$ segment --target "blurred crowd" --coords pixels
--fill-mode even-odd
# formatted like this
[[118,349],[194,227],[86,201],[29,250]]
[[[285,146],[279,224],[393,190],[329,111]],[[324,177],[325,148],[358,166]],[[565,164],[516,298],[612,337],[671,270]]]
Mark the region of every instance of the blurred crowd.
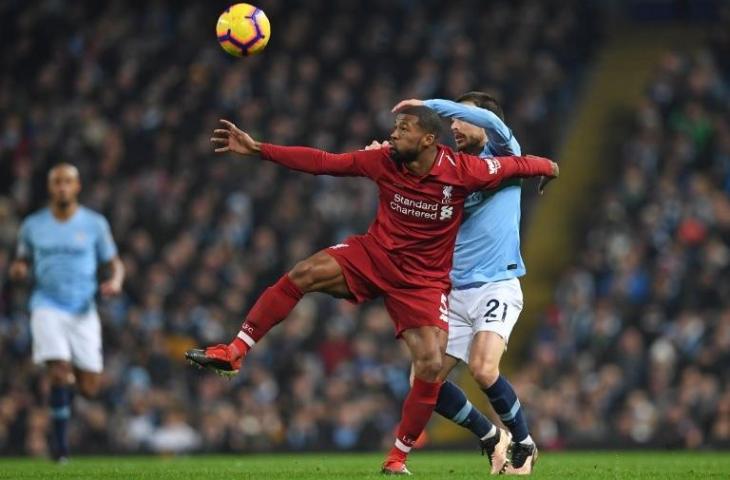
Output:
[[[268,163],[213,156],[207,139],[218,117],[229,117],[261,139],[288,144],[308,144],[335,151],[351,150],[388,134],[392,119],[390,108],[401,98],[454,97],[470,89],[487,89],[502,98],[509,122],[527,152],[550,154],[597,35],[582,2],[495,2],[375,1],[260,1],[272,21],[273,37],[264,55],[242,60],[227,58],[214,41],[213,24],[224,3],[39,2],[31,8],[12,0],[0,5],[0,353],[0,453],[45,454],[48,420],[44,400],[48,386],[31,361],[26,286],[9,285],[6,277],[19,222],[44,203],[47,167],[61,160],[78,164],[85,184],[82,202],[109,217],[128,275],[123,296],[100,304],[104,327],[105,366],[102,393],[96,401],[76,399],[71,441],[74,451],[235,451],[375,448],[390,440],[408,384],[408,360],[380,303],[358,307],[320,295],[304,298],[291,317],[254,348],[241,375],[230,382],[186,367],[180,360],[185,348],[229,340],[258,293],[298,260],[368,226],[376,208],[375,190],[368,182],[294,174]],[[730,55],[727,32],[717,31],[709,48],[695,53],[667,53],[612,160],[615,179],[603,192],[572,268],[564,274],[523,369],[513,378],[539,444],[550,447],[636,444],[673,447],[729,446],[730,438]]]
[[533,346],[531,358],[516,383],[540,442],[547,447],[572,447],[648,445],[662,447],[730,447],[730,30],[717,28],[708,48],[695,52],[674,52],[665,54],[624,136],[625,140],[606,156],[611,179],[592,213],[583,246],[557,287],[554,306],[548,313]]
[[297,261],[368,226],[376,207],[376,188],[365,181],[306,176],[257,160],[213,156],[208,139],[219,117],[232,119],[259,139],[286,144],[306,144],[335,151],[356,149],[391,132],[391,107],[402,98],[454,97],[471,89],[488,89],[503,98],[511,126],[520,133],[524,151],[547,154],[552,149],[596,32],[578,0],[549,7],[537,1],[483,2],[392,1],[260,1],[272,22],[272,39],[262,56],[243,59],[228,58],[215,41],[213,26],[225,2],[68,2],[44,0],[29,8],[26,2],[10,0],[0,3],[0,113],[0,360],[0,453],[44,454],[48,421],[43,399],[48,386],[31,363],[26,286],[10,286],[5,278],[20,220],[45,202],[45,176],[49,166],[63,160],[78,165],[84,184],[82,203],[108,216],[128,274],[123,296],[100,304],[104,328],[105,367],[102,394],[95,402],[76,398],[71,434],[72,452],[379,448],[383,441],[391,442],[402,398],[407,391],[409,363],[383,307],[378,302],[361,308],[323,296],[305,297],[292,316],[255,347],[240,376],[230,382],[192,369],[181,362],[185,348],[230,340],[257,295]]

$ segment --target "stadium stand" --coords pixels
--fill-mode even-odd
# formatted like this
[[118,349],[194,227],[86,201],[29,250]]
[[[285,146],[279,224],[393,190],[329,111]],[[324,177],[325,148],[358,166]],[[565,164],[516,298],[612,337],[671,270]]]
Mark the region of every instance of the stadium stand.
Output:
[[[86,452],[173,452],[199,450],[202,440],[214,451],[376,448],[389,441],[407,385],[408,359],[392,337],[392,326],[379,303],[359,309],[324,297],[310,297],[252,353],[242,374],[231,383],[190,369],[180,361],[184,348],[228,339],[256,295],[296,260],[367,226],[375,206],[373,188],[365,182],[308,177],[252,160],[213,158],[207,138],[218,117],[229,116],[271,142],[310,144],[337,151],[357,148],[389,132],[392,104],[407,97],[453,97],[472,88],[488,88],[502,97],[509,122],[527,153],[553,153],[600,30],[584,2],[496,2],[486,11],[479,1],[363,2],[260,2],[275,23],[272,42],[263,56],[237,61],[224,57],[211,32],[219,9],[208,2],[59,2],[47,0],[28,10],[15,0],[0,6],[0,305],[0,454],[46,454],[47,413],[42,401],[47,388],[31,364],[26,289],[9,286],[6,276],[20,219],[44,203],[46,169],[61,159],[79,165],[85,185],[84,203],[108,216],[129,274],[123,298],[102,303],[106,369],[99,401],[76,401],[71,449]],[[552,447],[632,441],[639,445],[696,446],[727,444],[730,437],[729,383],[730,315],[721,285],[728,286],[728,239],[730,172],[730,131],[728,123],[728,41],[720,31],[710,49],[698,54],[668,53],[624,143],[619,181],[607,188],[574,267],[562,277],[553,307],[516,382],[541,444]],[[564,416],[565,404],[580,412],[578,420]],[[192,392],[205,401],[188,402]]]
[[705,48],[695,51],[669,50],[658,65],[644,98],[625,127],[625,139],[610,156],[612,177],[594,203],[595,209],[584,235],[585,242],[556,288],[554,304],[546,315],[531,348],[531,361],[526,362],[516,383],[525,400],[537,436],[546,447],[643,446],[685,448],[730,446],[730,311],[728,304],[730,281],[730,101],[730,38],[726,28],[715,27]]

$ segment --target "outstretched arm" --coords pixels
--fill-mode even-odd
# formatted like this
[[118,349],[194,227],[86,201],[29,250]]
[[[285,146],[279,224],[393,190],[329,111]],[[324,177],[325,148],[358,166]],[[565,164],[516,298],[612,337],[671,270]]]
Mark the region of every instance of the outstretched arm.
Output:
[[432,109],[441,116],[449,118],[456,118],[485,129],[490,140],[497,148],[497,152],[501,155],[517,155],[521,153],[519,145],[509,128],[499,116],[487,109],[443,99],[432,99],[426,100],[410,99],[402,101],[393,108],[394,112],[409,106],[422,105]]
[[539,190],[541,195],[546,184],[559,175],[559,169],[557,164],[546,158],[529,155],[523,156],[492,157],[484,159],[470,155],[463,155],[464,167],[462,171],[462,178],[467,189],[474,191],[498,186],[504,180],[510,178],[521,178],[542,176],[546,179],[541,182]]
[[490,110],[474,106],[461,104],[453,101],[441,99],[432,99],[423,101],[426,106],[437,112],[441,116],[459,119],[485,129],[490,141],[501,148],[499,154],[519,154],[520,150],[512,132],[502,119]]
[[261,142],[256,141],[247,133],[239,129],[232,122],[222,119],[218,120],[223,124],[224,128],[214,129],[213,135],[210,140],[214,147],[214,152],[219,153],[234,152],[243,155],[258,155],[261,149]]
[[216,153],[234,152],[244,155],[259,155],[264,159],[271,161],[295,170],[317,175],[322,174],[340,176],[365,176],[373,178],[377,173],[378,167],[383,158],[389,155],[388,150],[384,149],[335,154],[312,148],[295,146],[291,147],[275,145],[256,141],[249,135],[227,120],[220,120],[226,128],[215,129],[211,141],[214,145]]

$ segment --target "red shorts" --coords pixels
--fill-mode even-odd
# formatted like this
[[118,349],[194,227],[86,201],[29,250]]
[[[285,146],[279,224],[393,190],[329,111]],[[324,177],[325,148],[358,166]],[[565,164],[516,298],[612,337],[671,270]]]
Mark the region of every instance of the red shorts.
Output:
[[324,251],[334,258],[342,269],[349,291],[353,294],[355,303],[360,303],[380,296],[384,296],[385,306],[395,325],[396,336],[400,337],[403,331],[424,326],[436,326],[448,332],[448,289],[434,283],[433,280],[407,274],[395,265],[387,252],[368,236],[351,236],[342,243],[328,248]]

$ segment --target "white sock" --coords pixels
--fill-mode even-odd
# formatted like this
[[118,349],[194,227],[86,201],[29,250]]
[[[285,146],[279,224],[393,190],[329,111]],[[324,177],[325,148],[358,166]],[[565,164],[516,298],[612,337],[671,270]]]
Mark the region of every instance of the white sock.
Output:
[[495,436],[497,432],[497,429],[495,425],[492,425],[491,429],[490,430],[485,436],[481,438],[482,441],[486,440]]
[[519,442],[520,443],[524,445],[534,445],[534,441],[530,435],[528,433],[528,436],[524,439]]

